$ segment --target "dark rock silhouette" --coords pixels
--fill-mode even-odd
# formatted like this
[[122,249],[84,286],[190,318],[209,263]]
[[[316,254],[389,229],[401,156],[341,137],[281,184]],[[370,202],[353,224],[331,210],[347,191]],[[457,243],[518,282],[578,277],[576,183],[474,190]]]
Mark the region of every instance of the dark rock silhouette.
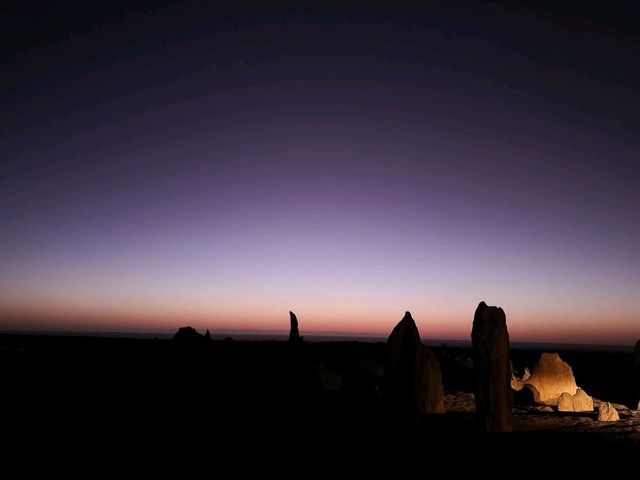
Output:
[[446,413],[444,402],[444,390],[441,371],[440,364],[434,353],[430,349],[423,345],[417,350],[416,361],[416,388],[418,407],[418,412],[431,413]]
[[475,379],[475,389],[476,417],[480,427],[484,430],[490,432],[512,432],[512,413],[513,401],[511,385],[511,375],[509,345],[509,338],[504,311],[498,307],[488,307],[485,302],[481,302],[475,312],[472,331],[472,349]]
[[180,327],[176,333],[173,338],[174,341],[182,343],[187,343],[202,342],[205,338],[193,328],[190,326],[186,326],[184,327]]
[[210,341],[212,340],[212,338],[209,330],[207,329],[205,334],[204,337],[205,340]]
[[323,389],[322,383],[312,361],[309,350],[309,345],[303,342],[303,338],[299,333],[297,316],[291,311],[289,313],[291,326],[289,338],[287,344],[287,354],[284,358],[283,369],[284,376],[282,388],[290,401],[287,405],[288,414],[294,418],[304,414],[305,409],[312,409],[322,399]]
[[290,327],[289,342],[294,343],[300,343],[303,339],[299,333],[298,321],[296,315],[291,311],[289,311],[290,319]]
[[384,379],[385,395],[393,411],[397,414],[416,413],[417,403],[415,393],[416,363],[416,355],[421,342],[417,327],[409,311],[394,328],[387,341],[387,352],[385,362]]
[[636,368],[640,368],[640,340],[638,340],[635,345],[634,352],[635,362]]
[[387,350],[384,374],[385,395],[394,414],[405,416],[414,416],[426,413],[444,413],[444,393],[440,365],[434,354],[426,347],[422,345],[418,330],[410,312],[406,312],[402,320],[395,326],[387,341]]

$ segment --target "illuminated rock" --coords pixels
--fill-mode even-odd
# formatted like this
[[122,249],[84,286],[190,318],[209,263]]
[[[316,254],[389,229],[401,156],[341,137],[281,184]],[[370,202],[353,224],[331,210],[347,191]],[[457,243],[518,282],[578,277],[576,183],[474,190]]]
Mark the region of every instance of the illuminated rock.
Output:
[[518,391],[523,389],[527,381],[531,376],[529,369],[525,368],[522,378],[518,378],[512,371],[511,382],[511,386],[513,390]]
[[620,420],[617,410],[608,402],[601,402],[599,406],[598,413],[598,421],[616,421]]
[[531,376],[526,383],[535,387],[535,398],[536,403],[555,406],[558,402],[558,398],[565,392],[575,396],[578,388],[571,368],[567,363],[563,362],[557,353],[543,353]]
[[296,315],[290,310],[290,332],[288,340],[291,343],[298,343],[302,341],[302,338],[299,333],[298,321]]
[[572,395],[566,392],[561,395],[558,400],[558,411],[575,412],[579,412],[594,411],[594,404],[593,400],[585,391],[578,387],[576,394]]
[[504,311],[500,308],[487,306],[485,302],[481,302],[475,312],[472,331],[472,348],[474,368],[475,386],[476,418],[481,428],[486,431],[493,432],[507,432],[512,430],[512,408],[513,402],[511,386],[511,371],[509,349],[509,338]]
[[416,393],[418,405],[418,412],[431,413],[445,413],[444,396],[444,391],[441,370],[439,361],[431,350],[422,344],[417,350],[416,361]]

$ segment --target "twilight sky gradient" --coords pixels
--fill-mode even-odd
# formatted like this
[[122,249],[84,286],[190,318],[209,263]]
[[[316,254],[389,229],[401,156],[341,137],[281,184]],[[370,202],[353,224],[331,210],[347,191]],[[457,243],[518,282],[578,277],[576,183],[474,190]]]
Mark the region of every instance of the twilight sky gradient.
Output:
[[120,1],[82,7],[71,4],[16,2],[0,12],[0,149],[0,330],[162,331],[190,323],[197,328],[287,330],[289,308],[298,313],[302,334],[324,331],[387,334],[409,309],[425,338],[468,339],[475,306],[482,300],[505,308],[512,339],[631,344],[640,337],[640,58],[639,7],[632,2],[614,2],[594,11],[580,2],[524,4],[466,1],[433,3],[422,9],[369,10],[272,7],[223,11],[193,3],[143,2],[133,11]]

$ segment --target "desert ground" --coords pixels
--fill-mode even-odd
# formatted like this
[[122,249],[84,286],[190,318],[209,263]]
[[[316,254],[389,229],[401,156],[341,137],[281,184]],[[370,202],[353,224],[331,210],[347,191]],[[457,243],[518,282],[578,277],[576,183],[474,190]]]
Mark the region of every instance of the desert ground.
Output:
[[[5,334],[0,336],[0,367],[4,373],[3,400],[8,415],[4,431],[16,437],[44,438],[62,429],[73,438],[97,441],[115,434],[125,442],[135,439],[169,443],[206,432],[232,442],[243,439],[250,443],[274,434],[311,441],[329,438],[327,446],[353,439],[363,442],[387,442],[411,438],[423,442],[435,442],[441,449],[455,443],[456,448],[487,443],[476,429],[470,348],[443,345],[431,347],[442,365],[446,414],[423,415],[408,422],[389,413],[385,405],[384,382],[385,342],[326,341],[306,341],[295,347],[285,341],[247,341],[219,338],[195,343],[171,340]],[[581,445],[585,448],[634,449],[640,447],[640,413],[635,409],[638,401],[632,349],[586,349],[556,350],[572,366],[578,385],[594,397],[595,412],[558,412],[555,407],[514,403],[513,434],[489,435],[489,442],[503,444],[516,451],[535,445]],[[514,373],[532,367],[543,351],[535,348],[511,348]],[[597,402],[613,402],[621,418],[615,422],[598,422]]]

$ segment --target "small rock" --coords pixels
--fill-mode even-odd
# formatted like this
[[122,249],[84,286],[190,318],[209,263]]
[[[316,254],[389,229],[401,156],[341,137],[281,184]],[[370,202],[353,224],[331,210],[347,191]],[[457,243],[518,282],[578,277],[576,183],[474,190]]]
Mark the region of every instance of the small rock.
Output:
[[608,402],[602,402],[599,407],[598,414],[598,421],[616,421],[620,420],[617,410]]
[[537,407],[532,407],[533,410],[540,412],[550,413],[554,411],[552,407],[550,406],[535,406]]
[[578,387],[576,394],[572,395],[566,392],[561,395],[558,400],[558,411],[575,412],[580,412],[593,411],[594,409],[593,400],[585,391]]

